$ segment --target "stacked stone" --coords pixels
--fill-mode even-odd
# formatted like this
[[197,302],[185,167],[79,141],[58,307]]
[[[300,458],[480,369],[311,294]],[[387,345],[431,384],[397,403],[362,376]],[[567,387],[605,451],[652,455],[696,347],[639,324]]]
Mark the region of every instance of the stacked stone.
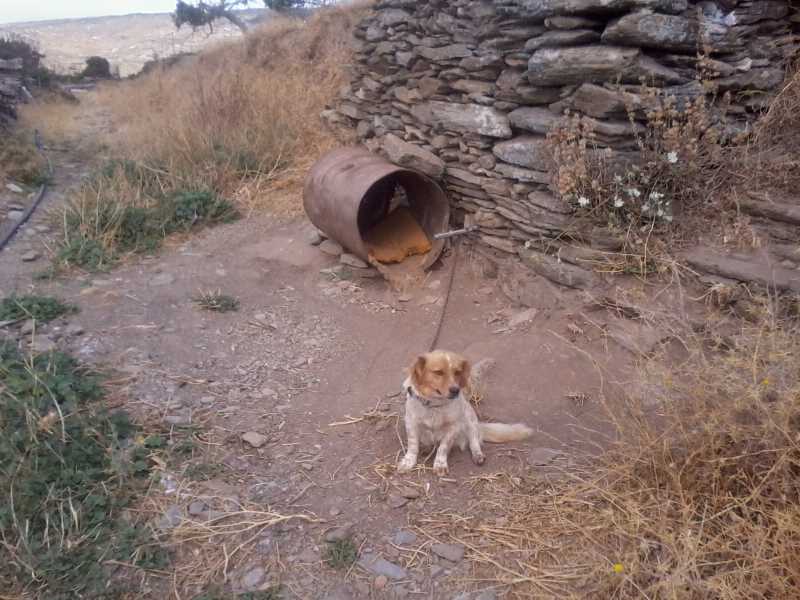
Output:
[[16,106],[23,94],[22,79],[23,62],[21,58],[9,59],[11,60],[0,59],[0,126],[5,125],[16,117]]
[[[570,208],[548,190],[551,179],[546,136],[568,110],[584,120],[597,146],[620,154],[635,146],[635,136],[642,126],[628,117],[629,108],[647,104],[640,93],[642,81],[684,101],[710,91],[699,82],[709,78],[717,92],[731,92],[730,113],[743,124],[755,117],[781,84],[787,62],[798,51],[793,26],[795,17],[787,0],[723,0],[698,2],[681,0],[378,0],[373,13],[356,29],[359,45],[351,82],[336,107],[322,116],[354,126],[360,139],[398,164],[415,168],[443,181],[455,208],[465,211],[465,219],[478,224],[484,243],[514,253],[525,240],[558,237],[570,223]],[[698,64],[700,50],[706,57]]]

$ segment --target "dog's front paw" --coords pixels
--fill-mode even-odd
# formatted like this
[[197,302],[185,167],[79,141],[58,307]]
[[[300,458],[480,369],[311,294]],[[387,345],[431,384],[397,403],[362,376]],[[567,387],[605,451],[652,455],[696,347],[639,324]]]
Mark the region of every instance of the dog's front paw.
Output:
[[472,459],[474,463],[474,464],[479,465],[479,466],[484,464],[485,460],[485,455],[481,452],[477,452],[479,453],[473,453],[472,455]]
[[447,476],[449,468],[446,461],[434,461],[433,469],[435,474],[440,477]]
[[397,468],[397,473],[407,473],[413,470],[416,465],[416,460],[407,456],[398,463]]

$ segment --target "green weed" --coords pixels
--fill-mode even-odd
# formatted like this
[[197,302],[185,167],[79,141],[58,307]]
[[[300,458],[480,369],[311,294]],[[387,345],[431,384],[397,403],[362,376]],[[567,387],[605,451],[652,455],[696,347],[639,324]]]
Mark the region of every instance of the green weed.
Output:
[[210,291],[202,292],[193,299],[197,305],[206,310],[218,312],[229,312],[238,310],[240,304],[238,299],[230,295],[224,294],[218,289],[217,291]]
[[56,298],[47,296],[29,295],[18,296],[14,295],[0,300],[0,321],[13,321],[23,319],[34,319],[41,322],[46,322],[67,314],[77,312],[77,307],[63,302]]
[[0,487],[0,534],[7,557],[0,564],[0,580],[11,589],[55,600],[82,597],[106,597],[109,575],[105,563],[111,559],[146,568],[163,567],[168,557],[145,527],[123,518],[122,511],[145,486],[150,469],[147,450],[131,442],[137,429],[125,412],[109,412],[99,403],[104,394],[101,377],[84,369],[69,355],[58,352],[26,359],[9,343],[0,345]]
[[323,557],[324,562],[336,570],[344,570],[348,569],[354,564],[358,557],[358,549],[351,539],[343,539],[328,544]]

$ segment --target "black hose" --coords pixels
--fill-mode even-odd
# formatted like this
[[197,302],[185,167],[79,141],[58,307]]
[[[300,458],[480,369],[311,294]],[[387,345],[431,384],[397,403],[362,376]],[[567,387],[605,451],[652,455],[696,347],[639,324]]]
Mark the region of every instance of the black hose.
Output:
[[36,197],[34,201],[23,214],[22,218],[18,221],[6,235],[0,241],[0,250],[4,249],[20,228],[29,218],[38,206],[44,196],[46,190],[47,184],[43,183],[39,189]]
[[[39,205],[45,194],[47,187],[47,183],[43,182],[39,189],[33,203],[26,210],[21,218],[12,228],[0,241],[0,251],[4,249],[18,231],[22,225],[24,225]],[[48,178],[52,177],[53,171],[49,158],[44,154],[44,147],[38,129],[34,131],[34,144],[47,163],[48,167]]]

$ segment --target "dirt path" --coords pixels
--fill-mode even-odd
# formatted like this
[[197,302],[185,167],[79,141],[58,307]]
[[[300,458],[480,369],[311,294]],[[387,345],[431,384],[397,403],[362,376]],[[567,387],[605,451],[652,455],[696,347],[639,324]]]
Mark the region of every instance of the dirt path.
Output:
[[[622,346],[654,342],[646,332],[632,331],[607,311],[594,312],[595,301],[579,292],[558,290],[538,277],[526,282],[527,307],[514,304],[503,292],[514,286],[514,270],[491,277],[477,274],[475,254],[461,251],[439,346],[465,353],[472,360],[491,357],[497,362],[489,377],[489,393],[479,408],[484,418],[527,423],[537,431],[529,442],[487,448],[487,464],[477,468],[464,453],[453,454],[450,477],[439,481],[427,466],[407,477],[396,476],[392,467],[401,449],[402,398],[398,394],[405,366],[430,343],[442,307],[451,256],[418,288],[400,296],[379,279],[341,279],[326,271],[338,261],[308,243],[308,224],[301,220],[285,222],[263,215],[203,232],[190,240],[169,244],[157,257],[137,259],[104,274],[76,274],[52,281],[35,281],[32,276],[44,267],[53,228],[42,211],[0,256],[0,292],[48,292],[78,304],[81,312],[40,332],[85,360],[116,369],[129,376],[127,406],[143,421],[177,439],[188,430],[196,443],[184,462],[164,466],[160,485],[143,509],[155,525],[178,531],[188,523],[203,523],[226,511],[257,510],[309,516],[254,530],[249,543],[228,557],[243,539],[219,537],[195,548],[181,581],[228,580],[236,590],[255,590],[279,581],[294,598],[396,597],[449,598],[481,588],[460,545],[433,547],[424,523],[441,511],[456,512],[476,502],[479,478],[523,476],[560,470],[608,433],[596,399],[623,381],[636,356]],[[344,573],[322,565],[325,540],[352,534],[360,549],[360,565]],[[44,208],[55,209],[85,170],[59,154],[54,187]],[[210,288],[238,297],[242,306],[237,313],[219,314],[198,310],[191,297]],[[155,576],[149,582],[156,598],[167,583]],[[500,589],[473,596],[485,599],[503,594]],[[41,258],[23,262],[22,255],[34,250]],[[615,344],[612,331],[625,333]]]

